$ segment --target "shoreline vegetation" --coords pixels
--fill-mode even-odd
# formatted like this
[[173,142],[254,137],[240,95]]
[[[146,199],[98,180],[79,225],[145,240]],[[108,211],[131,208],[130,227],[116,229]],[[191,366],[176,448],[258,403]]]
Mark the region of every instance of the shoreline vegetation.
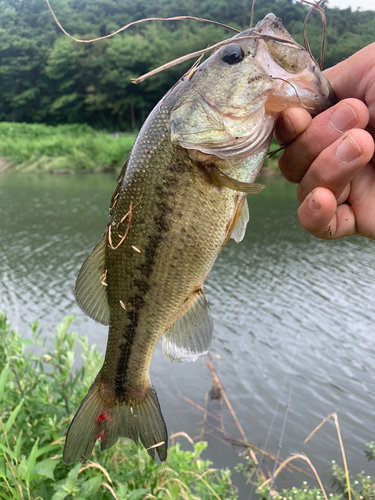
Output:
[[0,124],[0,171],[13,170],[17,172],[27,172],[56,174],[114,172],[119,171],[131,149],[136,137],[136,134],[112,134],[105,132],[99,132],[85,124],[49,126],[42,124],[34,124],[4,122]]
[[[59,174],[118,172],[130,151],[136,138],[136,134],[124,133],[111,133],[104,131],[98,131],[86,124],[60,125],[54,126],[42,124],[35,124],[8,122],[0,122],[0,173],[6,171]],[[277,173],[277,158],[280,153],[276,153],[272,158],[267,158],[262,173]],[[272,150],[279,148],[274,142],[271,147]]]
[[[0,498],[7,500],[117,500],[166,499],[235,500],[240,498],[238,489],[232,484],[236,474],[243,474],[247,480],[246,498],[253,490],[258,500],[267,500],[269,492],[273,500],[355,500],[373,500],[375,496],[375,477],[368,475],[363,471],[354,478],[349,476],[336,414],[331,415],[335,421],[342,454],[343,468],[333,461],[331,487],[321,484],[318,474],[312,467],[307,473],[296,467],[296,457],[311,463],[305,455],[292,456],[278,463],[276,475],[284,469],[290,473],[297,469],[311,479],[313,472],[319,483],[303,481],[302,486],[283,489],[270,482],[270,465],[263,461],[256,447],[248,445],[234,471],[214,468],[212,462],[201,458],[208,444],[202,440],[195,442],[183,431],[172,436],[167,461],[161,464],[153,462],[143,447],[122,438],[110,449],[100,454],[97,444],[90,460],[83,464],[65,465],[61,457],[65,432],[74,413],[102,362],[102,358],[93,346],[89,347],[87,338],[69,330],[73,316],[68,317],[57,327],[52,346],[41,336],[37,321],[30,325],[32,334],[24,338],[8,323],[5,315],[0,312]],[[370,442],[365,453],[369,461],[369,470],[374,470],[370,462],[375,460],[375,442]],[[77,350],[85,364],[80,369],[73,369]],[[182,444],[174,442],[178,435],[186,439]],[[328,416],[313,432],[317,431],[329,418]],[[213,371],[215,381],[218,375]]]

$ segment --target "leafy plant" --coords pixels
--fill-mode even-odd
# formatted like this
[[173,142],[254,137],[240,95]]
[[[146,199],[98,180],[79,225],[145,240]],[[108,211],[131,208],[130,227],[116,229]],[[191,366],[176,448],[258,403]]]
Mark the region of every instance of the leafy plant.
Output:
[[[375,481],[370,476],[362,472],[357,475],[356,479],[351,478],[350,482],[351,486],[351,498],[354,500],[375,500]],[[333,473],[332,478],[332,485],[339,493],[344,498],[349,498],[348,492],[348,488],[346,480],[345,473],[341,467],[333,461],[332,469]]]
[[375,460],[375,441],[373,441],[367,444],[369,450],[365,450],[365,454],[369,461],[374,460]]
[[[57,329],[52,350],[41,336],[36,322],[31,325],[31,338],[23,338],[9,325],[4,315],[0,314],[0,498],[10,500],[57,500],[70,499],[110,500],[139,500],[145,498],[169,499],[184,498],[218,499],[223,498],[234,499],[238,496],[231,482],[229,470],[217,470],[212,468],[212,463],[200,457],[207,443],[195,443],[193,451],[182,451],[179,443],[170,448],[167,461],[160,465],[152,460],[142,446],[138,446],[130,440],[120,440],[111,449],[101,454],[95,447],[92,461],[67,467],[61,457],[64,436],[74,411],[78,406],[103,360],[93,346],[89,348],[86,336],[78,338],[76,333],[68,331],[74,317],[68,317]],[[74,369],[77,346],[84,364],[79,369]]]
[[[257,469],[253,461],[250,457],[246,457],[247,461],[236,466],[235,470],[243,474],[247,480],[247,482],[252,484],[254,488],[260,496],[260,500],[340,500],[344,499],[359,500],[375,500],[375,478],[367,474],[363,471],[354,478],[349,476],[350,492],[350,497],[348,493],[348,484],[346,471],[342,468],[333,459],[332,464],[332,474],[331,485],[335,493],[331,493],[327,494],[325,487],[319,488],[310,486],[307,481],[304,481],[300,488],[296,487],[279,489],[276,483],[270,486],[270,479],[266,480],[260,478],[256,479],[254,473]],[[370,448],[370,452],[366,451],[366,456],[371,460],[373,459],[371,454],[373,448],[373,442],[368,444]],[[292,462],[291,458],[302,458],[301,455],[294,455],[280,464],[281,466],[287,462]]]

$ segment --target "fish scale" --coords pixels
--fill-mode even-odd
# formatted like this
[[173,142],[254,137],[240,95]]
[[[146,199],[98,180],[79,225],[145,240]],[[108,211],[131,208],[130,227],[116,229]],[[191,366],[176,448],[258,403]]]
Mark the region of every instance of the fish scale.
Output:
[[218,255],[230,237],[239,242],[244,236],[248,219],[246,194],[260,192],[263,186],[253,184],[268,151],[274,125],[279,113],[290,105],[303,105],[316,114],[333,103],[333,96],[329,85],[308,53],[295,43],[277,18],[270,14],[254,28],[232,38],[233,43],[223,46],[174,87],[148,117],[121,172],[111,201],[110,220],[102,239],[83,265],[76,282],[76,299],[83,311],[93,319],[109,326],[108,342],[103,366],[73,419],[68,431],[63,456],[65,463],[88,459],[96,441],[100,440],[102,450],[110,447],[122,436],[141,441],[153,458],[156,450],[161,460],[166,460],[168,435],[156,393],[149,376],[150,363],[158,341],[162,338],[162,349],[168,360],[175,362],[194,361],[208,352],[212,342],[213,328],[203,284]]
[[[160,140],[164,169],[161,168],[161,158],[156,154],[133,167],[130,163],[123,183],[129,183],[131,188],[126,190],[114,213],[113,220],[121,220],[131,201],[141,199],[141,203],[134,211],[134,227],[129,234],[129,238],[121,247],[123,255],[117,255],[113,263],[115,268],[108,267],[108,280],[109,289],[115,288],[118,292],[110,301],[112,310],[112,303],[119,303],[120,297],[126,297],[126,303],[130,303],[127,313],[118,307],[114,308],[119,316],[119,322],[123,324],[123,315],[128,314],[129,338],[133,329],[131,317],[135,314],[131,298],[140,293],[145,303],[137,314],[137,326],[141,332],[149,332],[134,337],[132,342],[134,353],[128,367],[133,379],[144,378],[144,366],[148,366],[157,343],[163,333],[171,324],[182,307],[184,301],[193,291],[201,286],[213,263],[220,248],[227,223],[233,218],[235,193],[219,188],[212,190],[210,199],[205,196],[205,203],[194,203],[194,199],[202,196],[207,183],[203,175],[188,159],[183,149],[168,142],[169,129],[167,113],[162,112],[157,115],[163,126],[156,125],[157,134],[154,140]],[[165,203],[162,220],[155,224],[155,218],[161,218],[160,210],[156,215],[150,209],[161,203]],[[117,349],[109,338],[106,358],[113,359]],[[147,133],[144,139],[141,134],[135,155],[147,145]],[[148,286],[147,291],[133,283],[146,281]],[[154,252],[163,257],[146,265],[147,258],[154,260]],[[108,263],[111,259],[113,250],[107,248]],[[124,285],[111,284],[111,276]],[[131,246],[141,249],[141,254],[135,253]],[[138,214],[142,211],[142,219],[138,222]],[[158,170],[153,169],[153,161],[157,164]],[[167,100],[162,107],[168,108],[169,104]],[[144,198],[151,201],[148,208]],[[147,231],[141,231],[143,224],[147,227]],[[145,337],[148,348],[145,354]],[[232,210],[228,210],[229,203],[233,205]],[[157,182],[152,178],[157,175]],[[126,286],[128,279],[131,286]],[[179,224],[183,218],[184,225]],[[176,162],[179,155],[182,159]],[[134,188],[139,184],[141,189]]]

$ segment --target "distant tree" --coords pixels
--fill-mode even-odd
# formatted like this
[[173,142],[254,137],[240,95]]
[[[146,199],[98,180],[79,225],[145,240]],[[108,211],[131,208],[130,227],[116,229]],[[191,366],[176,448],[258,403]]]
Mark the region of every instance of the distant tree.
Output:
[[[232,32],[195,22],[177,21],[166,23],[154,22],[147,25],[139,25],[113,38],[91,44],[79,44],[65,37],[54,21],[44,0],[0,0],[0,120],[33,122],[60,123],[87,122],[98,128],[116,129],[131,129],[138,128],[154,105],[188,68],[192,61],[159,74],[136,87],[129,78],[145,73],[171,59],[232,36]],[[184,0],[57,0],[50,1],[61,23],[68,31],[84,39],[106,35],[134,20],[149,17],[168,17],[186,14],[216,20],[245,30],[249,25],[252,0]],[[375,29],[375,11],[364,12],[326,8],[327,30],[325,66],[333,65],[373,41]],[[255,4],[255,23],[271,11],[282,19],[284,24],[299,43],[303,44],[302,29],[308,6],[292,0],[262,0]],[[316,12],[309,20],[307,33],[314,55],[319,56],[322,28],[320,17]]]

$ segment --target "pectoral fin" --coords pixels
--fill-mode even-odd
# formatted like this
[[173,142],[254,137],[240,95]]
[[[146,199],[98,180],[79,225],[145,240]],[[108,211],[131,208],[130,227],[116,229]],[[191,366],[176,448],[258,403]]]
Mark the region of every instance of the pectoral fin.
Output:
[[261,192],[265,187],[264,185],[260,184],[256,184],[243,182],[236,180],[222,172],[222,171],[215,166],[210,166],[209,171],[211,177],[217,185],[227,187],[233,190],[246,193],[257,194]]
[[203,291],[203,286],[199,291],[195,292],[190,299],[188,307],[182,315],[163,336],[162,346],[164,354],[169,361],[177,363],[195,361],[200,357],[208,353],[212,343],[213,331],[213,324],[210,316],[207,298]]
[[243,239],[245,235],[247,224],[249,220],[249,210],[247,201],[246,196],[237,222],[232,232],[231,237],[233,239],[238,243],[243,240]]
[[105,250],[107,239],[107,230],[98,244],[83,264],[76,281],[75,290],[75,295],[78,305],[87,316],[102,324],[109,325],[110,310],[108,302],[107,294],[105,262]]

